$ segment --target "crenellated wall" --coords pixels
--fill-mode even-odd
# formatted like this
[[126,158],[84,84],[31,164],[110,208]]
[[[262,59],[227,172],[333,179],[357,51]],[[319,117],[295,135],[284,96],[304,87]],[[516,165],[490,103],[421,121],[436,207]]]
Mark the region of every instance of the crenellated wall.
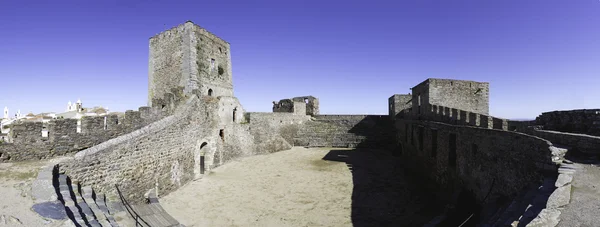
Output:
[[422,114],[416,116],[407,114],[408,118],[441,122],[456,125],[466,125],[484,128],[505,130],[512,131],[524,131],[529,126],[535,125],[533,121],[514,121],[506,119],[498,118],[488,115],[481,114],[443,106],[431,105],[431,109],[423,110]]
[[[101,143],[115,137],[129,133],[162,118],[166,114],[158,108],[140,107],[138,111],[127,110],[124,115],[85,116],[80,119],[81,132],[77,132],[78,124],[78,119],[59,119],[51,120],[47,125],[41,122],[29,122],[25,121],[12,124],[9,136],[12,143],[4,143],[0,144],[0,151],[4,156],[3,161],[13,161],[34,160],[43,159],[66,154],[82,150]],[[48,135],[43,137],[42,131],[46,125]]]

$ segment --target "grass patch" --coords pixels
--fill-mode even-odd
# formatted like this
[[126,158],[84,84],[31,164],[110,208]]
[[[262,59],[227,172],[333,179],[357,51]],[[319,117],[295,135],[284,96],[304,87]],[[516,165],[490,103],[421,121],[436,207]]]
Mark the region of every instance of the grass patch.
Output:
[[21,180],[26,180],[31,178],[35,178],[37,175],[37,171],[21,172],[6,171],[2,171],[1,173],[0,171],[0,178],[4,179]]
[[333,166],[337,164],[339,164],[339,162],[330,161],[318,159],[319,160],[312,160],[310,161],[312,166],[313,166],[319,171],[328,171],[332,170]]

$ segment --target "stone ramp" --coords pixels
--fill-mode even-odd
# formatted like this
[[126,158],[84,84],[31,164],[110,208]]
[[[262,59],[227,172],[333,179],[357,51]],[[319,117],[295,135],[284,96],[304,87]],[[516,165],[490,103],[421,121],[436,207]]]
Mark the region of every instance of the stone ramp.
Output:
[[176,220],[171,216],[157,203],[152,203],[148,204],[132,205],[132,208],[140,217],[142,219],[151,226],[162,227],[170,227],[183,226]]
[[158,202],[156,196],[150,195],[149,204],[138,204],[129,206],[125,206],[126,201],[108,201],[104,195],[98,194],[89,186],[81,186],[78,181],[72,179],[68,176],[59,172],[59,165],[51,165],[41,169],[36,180],[32,184],[32,193],[36,202],[32,209],[43,217],[63,221],[63,226],[90,227],[103,227],[136,226],[135,218],[137,213],[138,220],[145,220],[139,225],[143,226],[162,227],[183,226],[163,209]]
[[175,219],[166,212],[159,203],[157,198],[154,193],[150,192],[147,198],[148,203],[142,204],[129,204],[124,198],[118,186],[116,186],[117,191],[122,201],[125,209],[131,218],[130,222],[136,226],[161,227],[186,227],[181,224]]

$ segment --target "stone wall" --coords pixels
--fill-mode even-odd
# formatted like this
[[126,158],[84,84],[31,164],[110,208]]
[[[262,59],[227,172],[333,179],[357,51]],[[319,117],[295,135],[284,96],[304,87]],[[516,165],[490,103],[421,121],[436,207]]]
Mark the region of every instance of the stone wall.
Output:
[[392,123],[388,116],[384,115],[317,115],[310,121],[308,121],[299,129],[294,137],[293,145],[297,146],[318,147],[358,147],[362,146],[366,147],[386,149],[393,145],[393,137],[394,133]]
[[265,113],[251,112],[247,114],[247,119],[249,123],[249,128],[255,139],[255,143],[259,144],[270,140],[277,136],[279,136],[286,140],[290,145],[294,145],[294,138],[298,131],[303,128],[306,122],[310,121],[311,117],[307,115],[298,115],[291,113]]
[[538,125],[542,125],[545,130],[559,131],[564,132],[579,133],[600,136],[600,109],[584,109],[582,110],[556,111],[543,113],[537,117],[536,122]]
[[396,94],[392,96],[388,99],[389,108],[388,106],[389,111],[389,115],[392,119],[396,117],[398,114],[402,113],[402,110],[408,109],[413,106],[412,105],[412,95],[410,94]]
[[237,157],[254,154],[255,148],[252,144],[253,137],[248,131],[247,125],[236,123],[229,114],[225,117],[220,114],[219,110],[223,109],[227,114],[226,107],[240,105],[235,98],[224,98],[204,97],[200,99],[193,97],[184,105],[179,108],[174,114],[126,135],[115,138],[76,154],[72,160],[61,164],[61,168],[73,179],[78,181],[83,185],[90,185],[100,192],[105,193],[109,196],[115,197],[114,185],[118,184],[128,198],[134,201],[141,201],[145,192],[149,190],[157,190],[159,194],[167,194],[193,179],[201,177],[200,164],[201,156],[205,156],[206,171]]
[[588,154],[600,154],[600,137],[583,134],[578,134],[561,132],[544,130],[535,130],[531,129],[528,133],[529,134],[552,141],[553,143],[562,145],[570,147],[570,151],[576,150]]
[[555,171],[556,167],[552,162],[551,149],[552,143],[543,139],[522,133],[469,126],[459,126],[436,122],[402,119],[397,119],[395,123],[398,146],[395,152],[403,157],[404,165],[424,176],[424,184],[428,183],[439,194],[439,198],[450,200],[457,192],[464,190],[473,192],[478,203],[482,203],[490,189],[491,195],[487,202],[493,203],[498,197],[511,198],[532,182],[541,181],[543,171]]
[[[129,110],[122,116],[115,115],[97,116],[85,116],[80,120],[81,124],[81,132],[77,133],[78,120],[74,119],[60,119],[52,120],[46,125],[41,122],[18,122],[11,125],[11,132],[9,135],[11,143],[4,143],[0,144],[0,151],[4,154],[4,159],[0,161],[18,161],[43,159],[63,155],[79,151],[101,143],[115,137],[129,133],[162,118],[165,114],[158,108],[140,107],[138,111]],[[42,136],[42,130],[45,126],[48,132],[47,136]]]
[[[305,103],[306,115],[310,115],[312,116],[319,115],[320,111],[319,108],[319,100],[316,98],[312,96],[301,96],[299,97],[295,97],[291,99],[295,102],[300,102]],[[299,111],[296,112],[300,113]]]

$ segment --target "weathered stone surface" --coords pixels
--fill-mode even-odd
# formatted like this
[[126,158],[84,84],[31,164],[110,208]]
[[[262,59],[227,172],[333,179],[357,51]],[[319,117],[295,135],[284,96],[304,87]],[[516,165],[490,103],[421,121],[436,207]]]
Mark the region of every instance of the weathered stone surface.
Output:
[[558,208],[566,205],[569,204],[571,191],[572,186],[570,184],[565,186],[557,188],[550,196],[548,199],[546,208]]
[[259,144],[257,153],[258,152],[271,153],[280,151],[285,150],[291,149],[293,147],[287,141],[280,136],[274,136],[274,138],[268,140],[263,142],[264,143]]
[[558,209],[543,209],[534,220],[533,220],[528,224],[525,226],[530,227],[552,227],[557,226],[560,220],[559,217],[561,213]]
[[600,136],[600,124],[596,123],[600,121],[600,109],[583,109],[579,110],[557,111],[543,113],[535,119],[539,125],[543,125],[545,130],[554,130],[564,132],[580,133],[592,135]]
[[46,202],[34,204],[32,207],[33,210],[41,216],[47,218],[49,218],[57,220],[66,219],[67,217],[65,210],[65,208],[61,202],[59,201],[49,201],[51,202]]
[[558,188],[570,183],[571,183],[572,179],[573,181],[573,176],[568,174],[559,174],[559,175],[556,181],[555,186]]
[[54,166],[50,165],[52,166],[47,166],[41,169],[38,174],[37,179],[32,182],[31,189],[32,195],[36,203],[39,203],[51,201],[56,201],[57,197],[56,192],[53,185],[53,170]]

